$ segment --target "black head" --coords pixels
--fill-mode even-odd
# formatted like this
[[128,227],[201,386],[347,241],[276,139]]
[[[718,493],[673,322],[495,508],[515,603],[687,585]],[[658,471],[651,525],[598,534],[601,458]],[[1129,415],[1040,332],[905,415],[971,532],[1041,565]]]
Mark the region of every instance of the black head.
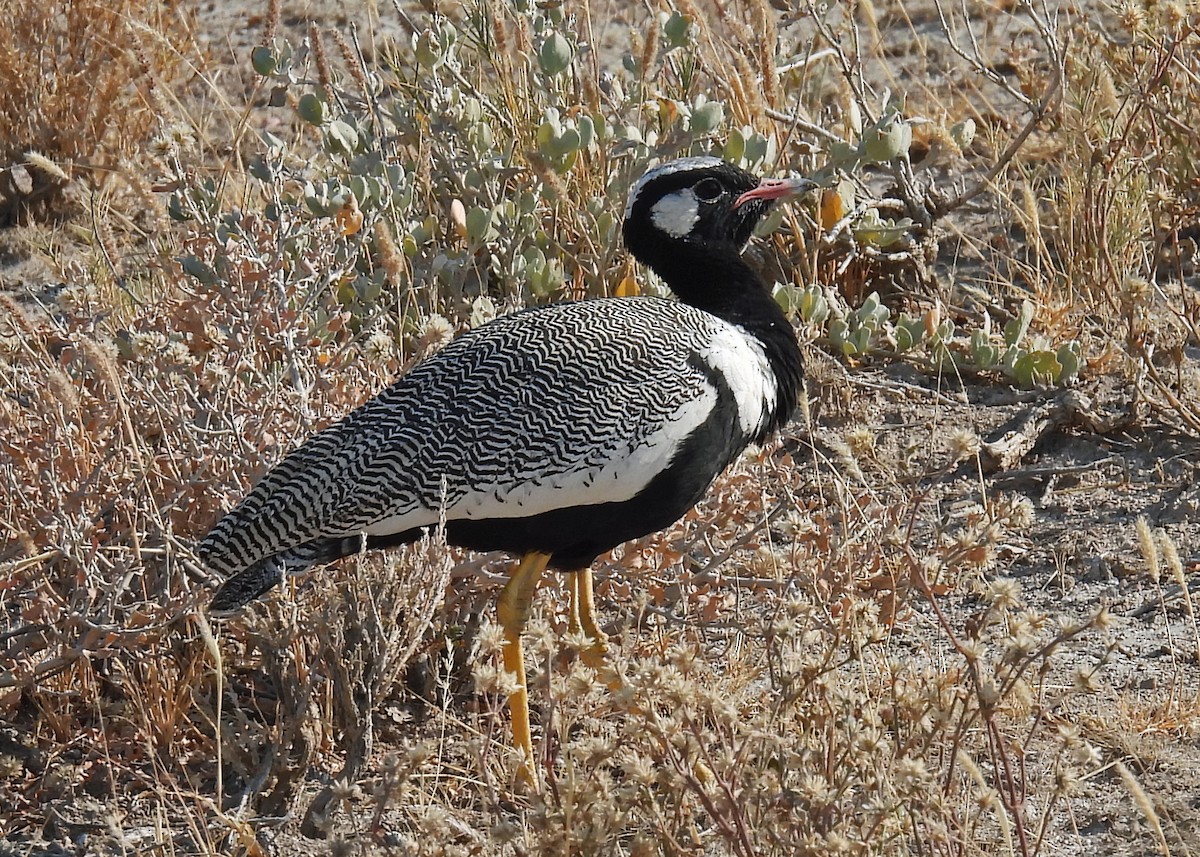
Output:
[[668,162],[650,170],[631,188],[625,214],[624,237],[627,245],[634,255],[645,260],[648,248],[657,245],[683,243],[705,245],[717,252],[731,250],[739,254],[752,235],[754,228],[771,207],[771,199],[750,199],[738,204],[743,195],[759,187],[760,181],[757,177],[725,161],[712,157],[691,157]]

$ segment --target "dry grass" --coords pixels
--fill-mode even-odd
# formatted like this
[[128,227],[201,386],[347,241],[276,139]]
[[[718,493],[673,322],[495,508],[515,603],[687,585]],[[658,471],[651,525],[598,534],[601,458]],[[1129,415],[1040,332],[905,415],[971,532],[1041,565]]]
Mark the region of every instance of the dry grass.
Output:
[[191,20],[186,12],[152,0],[107,3],[84,0],[44,3],[16,0],[5,5],[6,34],[0,47],[0,114],[6,118],[0,129],[0,225],[39,220],[88,207],[85,193],[125,182],[144,190],[148,144],[159,131],[164,116],[174,109],[175,93],[190,77],[188,61],[196,51]]
[[[0,665],[0,828],[12,843],[83,839],[89,851],[287,853],[274,834],[328,836],[331,853],[1049,854],[1070,835],[1070,812],[1090,780],[1120,782],[1161,847],[1188,852],[1132,765],[1136,730],[1182,735],[1200,710],[1183,677],[1158,709],[1124,697],[1118,722],[1095,715],[1115,637],[1106,611],[1064,620],[1032,605],[1006,564],[1041,510],[992,491],[977,474],[978,438],[934,412],[929,435],[799,426],[778,446],[750,455],[677,527],[616,551],[598,570],[622,686],[614,691],[556,639],[566,622],[556,586],[530,634],[546,791],[514,795],[495,627],[478,617],[503,578],[433,540],[386,557],[358,557],[311,575],[229,625],[211,628],[201,612],[213,581],[188,548],[292,444],[348,410],[460,328],[534,301],[658,288],[616,249],[622,190],[652,159],[721,150],[766,173],[784,165],[849,181],[860,207],[835,212],[837,199],[787,213],[762,263],[782,280],[829,285],[831,306],[880,291],[894,311],[978,329],[985,314],[1001,325],[1031,301],[1034,337],[1083,342],[1086,378],[1114,377],[1135,387],[1157,420],[1194,435],[1200,427],[1195,249],[1200,70],[1194,7],[1130,6],[1099,29],[1034,7],[921,9],[907,2],[860,4],[855,18],[808,3],[678,3],[691,22],[622,9],[636,27],[627,62],[574,49],[563,72],[541,50],[549,31],[589,33],[610,12],[594,8],[447,2],[447,19],[400,15],[396,41],[362,45],[356,33],[308,29],[309,50],[285,40],[274,4],[249,107],[169,101],[188,30],[156,5],[14,4],[14,41],[0,46],[0,100],[5,164],[26,163],[30,148],[77,176],[141,168],[178,226],[154,235],[155,255],[128,266],[96,205],[93,272],[33,302],[4,295],[0,327],[0,591],[5,592]],[[886,86],[914,124],[925,159],[855,160],[846,154],[887,113]],[[1181,547],[1146,524],[1137,537],[1153,579],[1183,584],[1190,647],[1200,645]],[[854,387],[841,370],[819,384],[829,329],[807,323],[820,423],[832,424]],[[866,209],[911,222],[891,245],[859,229]],[[210,127],[237,128],[238,160],[217,160]],[[943,509],[940,493],[966,472],[974,500]],[[883,365],[901,357],[880,341],[856,359]],[[937,357],[906,359],[935,378],[955,365]],[[968,117],[980,128],[972,143],[955,128]],[[959,246],[948,275],[944,244]]]

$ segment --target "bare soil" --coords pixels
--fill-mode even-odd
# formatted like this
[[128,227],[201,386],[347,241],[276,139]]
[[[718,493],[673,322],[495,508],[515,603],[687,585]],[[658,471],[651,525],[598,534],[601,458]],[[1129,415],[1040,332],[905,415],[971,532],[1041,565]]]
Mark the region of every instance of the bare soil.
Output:
[[[990,576],[1018,579],[1030,609],[1065,622],[1080,621],[1104,605],[1113,613],[1112,637],[1117,644],[1103,672],[1106,690],[1095,697],[1086,723],[1091,739],[1108,750],[1133,758],[1138,777],[1183,853],[1194,853],[1200,830],[1200,729],[1195,706],[1200,684],[1194,626],[1177,587],[1153,585],[1140,554],[1135,525],[1139,515],[1171,535],[1193,580],[1200,563],[1200,485],[1197,481],[1200,440],[1139,418],[1134,426],[1101,434],[1071,423],[1047,432],[1015,466],[982,477],[971,466],[932,487],[923,508],[933,521],[953,520],[956,507],[1012,493],[1029,498],[1035,509],[1033,523],[1021,538],[1007,544]],[[896,448],[924,436],[933,447],[951,427],[970,427],[986,442],[1004,439],[1013,425],[1057,395],[1020,393],[999,385],[946,386],[900,367],[848,375],[850,408],[836,420],[826,417],[816,437],[844,426],[866,427]],[[1136,855],[1161,853],[1122,781],[1110,770],[1092,779],[1070,803],[1067,825],[1050,840],[1046,854]],[[1105,379],[1079,385],[1099,411],[1118,419],[1137,410],[1128,391]],[[1071,682],[1070,671],[1100,662],[1106,645],[1095,637],[1089,644],[1071,648],[1056,666],[1064,683]],[[934,633],[927,615],[906,625],[898,639]],[[978,607],[971,598],[950,598],[949,603],[960,623]]]
[[[1113,613],[1112,635],[1120,644],[1108,657],[1104,692],[1096,696],[1087,729],[1090,738],[1127,757],[1164,824],[1175,854],[1200,852],[1200,669],[1193,620],[1171,581],[1151,582],[1139,551],[1135,523],[1140,515],[1172,536],[1191,575],[1200,570],[1200,438],[1178,434],[1141,410],[1127,384],[1112,378],[1091,379],[1086,376],[1076,390],[1089,398],[1091,419],[1076,414],[1046,428],[1025,453],[988,474],[969,464],[915,486],[924,492],[921,527],[931,533],[964,505],[1013,493],[1031,500],[1036,513],[1028,531],[1006,545],[989,575],[1018,578],[1033,611],[1080,622],[1104,605]],[[1006,427],[1053,401],[1062,391],[1020,392],[993,378],[970,381],[931,376],[902,365],[845,368],[816,352],[809,375],[815,432],[795,424],[781,446],[806,452],[815,467],[836,467],[827,442],[851,429],[865,428],[876,437],[882,459],[916,443],[937,450],[951,428],[969,428],[986,442],[1002,440]],[[1107,768],[1086,782],[1080,795],[1070,799],[1064,827],[1054,830],[1043,854],[1139,855],[1160,853],[1155,838],[1116,772]],[[259,39],[258,25],[266,4],[204,3],[199,14],[203,35],[227,72],[219,78],[235,98],[249,91],[248,51]],[[284,25],[294,43],[300,41],[310,22],[342,28],[355,21],[365,30],[374,19],[358,4],[313,1],[285,5]],[[22,295],[36,294],[45,287],[45,272],[10,246],[0,254],[0,274],[8,291]],[[57,807],[57,829],[75,831],[80,854],[106,808],[100,797]],[[325,848],[300,837],[294,820],[263,836],[271,854],[324,853]],[[901,652],[932,630],[932,619],[918,601],[915,615],[898,625],[893,643]],[[1092,664],[1106,655],[1100,641],[1073,649],[1067,666]],[[603,598],[600,608],[612,627],[625,627],[630,606]],[[30,842],[0,846],[0,853],[69,853],[59,846]],[[944,605],[966,619],[977,606],[970,597],[954,595]],[[947,242],[942,261],[947,268],[962,266]],[[1000,229],[982,218],[959,229]],[[385,738],[374,749],[379,758],[391,749]],[[389,9],[379,10],[383,21],[395,21]],[[622,24],[616,15],[609,24],[615,34]],[[613,570],[600,566],[600,580]],[[4,752],[24,753],[18,745]]]

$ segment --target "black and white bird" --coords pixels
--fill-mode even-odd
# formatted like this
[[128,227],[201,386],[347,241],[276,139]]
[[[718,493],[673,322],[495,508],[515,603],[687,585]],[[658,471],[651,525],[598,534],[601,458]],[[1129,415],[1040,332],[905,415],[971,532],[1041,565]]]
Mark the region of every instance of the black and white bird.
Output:
[[761,443],[789,420],[802,389],[802,359],[793,328],[741,253],[774,200],[795,198],[814,186],[804,179],[763,180],[715,157],[692,157],[668,162],[647,172],[630,190],[622,235],[631,254],[656,272],[680,300],[638,296],[553,304],[506,315],[462,335],[339,422],[313,436],[284,458],[198,545],[206,566],[228,576],[209,606],[214,614],[228,614],[263,594],[289,575],[363,550],[409,543],[443,520],[449,544],[523,557],[499,599],[498,614],[506,635],[504,662],[521,688],[510,698],[515,744],[533,761],[521,640],[536,584],[547,567],[573,573],[571,625],[587,634],[599,654],[607,645],[595,622],[590,565],[613,547],[672,525],[702,498],[712,482],[749,444]]

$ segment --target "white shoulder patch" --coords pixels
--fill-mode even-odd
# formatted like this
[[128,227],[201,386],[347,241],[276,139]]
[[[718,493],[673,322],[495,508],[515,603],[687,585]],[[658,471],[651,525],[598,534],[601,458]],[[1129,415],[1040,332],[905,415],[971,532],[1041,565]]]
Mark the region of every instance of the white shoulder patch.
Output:
[[778,394],[776,378],[762,345],[739,326],[722,322],[721,327],[701,355],[705,363],[722,375],[732,392],[737,405],[740,426],[745,435],[754,436],[763,428],[769,413],[776,408]]
[[691,232],[699,218],[699,203],[691,188],[686,188],[661,198],[651,209],[651,221],[659,229],[674,238],[682,238]]

